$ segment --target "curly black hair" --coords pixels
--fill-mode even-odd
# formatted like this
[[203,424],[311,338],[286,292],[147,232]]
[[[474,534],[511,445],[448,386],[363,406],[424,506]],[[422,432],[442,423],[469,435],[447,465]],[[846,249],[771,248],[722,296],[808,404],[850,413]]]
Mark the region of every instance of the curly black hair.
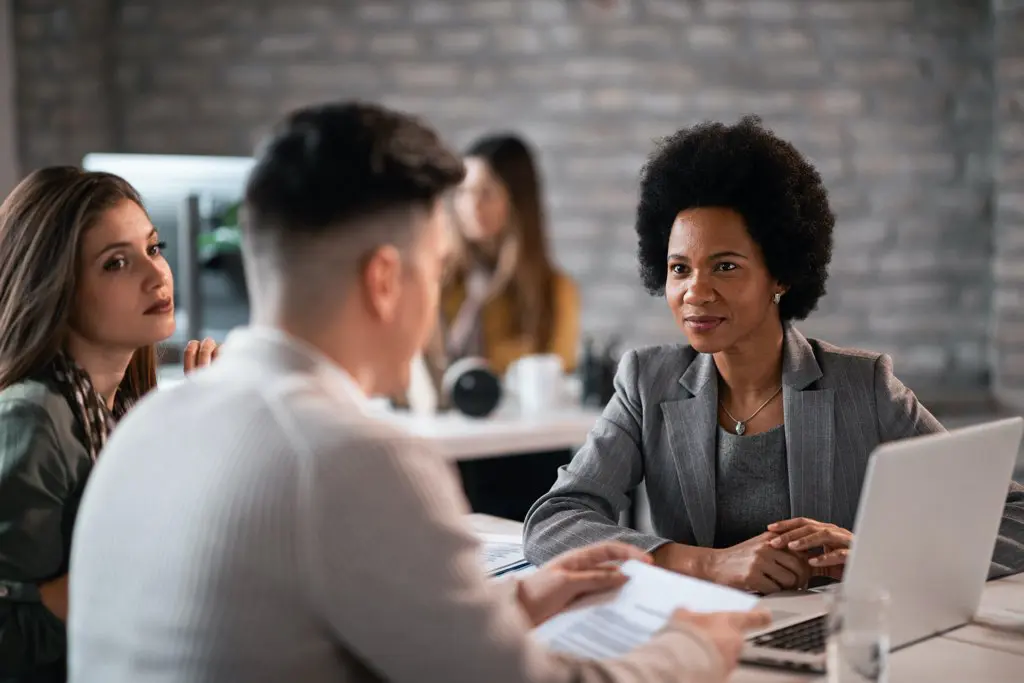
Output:
[[663,140],[649,158],[642,171],[636,221],[639,267],[644,286],[653,295],[664,295],[667,272],[667,247],[672,226],[679,212],[696,207],[730,208],[741,215],[754,242],[761,248],[768,272],[788,289],[778,306],[781,320],[803,320],[815,309],[826,290],[827,270],[832,254],[832,233],[835,221],[820,174],[790,143],[778,138],[755,116],[745,116],[733,127],[719,122],[707,122],[681,130]]

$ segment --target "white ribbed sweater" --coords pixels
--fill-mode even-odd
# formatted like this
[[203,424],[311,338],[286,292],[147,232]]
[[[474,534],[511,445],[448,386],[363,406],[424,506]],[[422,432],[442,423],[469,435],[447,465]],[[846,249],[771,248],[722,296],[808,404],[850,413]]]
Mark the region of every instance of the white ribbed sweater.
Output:
[[466,506],[450,468],[417,441],[370,418],[346,375],[315,352],[274,331],[249,329],[232,336],[214,365],[171,389],[149,396],[122,421],[100,458],[84,498],[72,544],[70,632],[70,681],[85,683],[220,683],[370,681],[461,683],[721,681],[724,676],[720,658],[701,637],[684,630],[668,631],[624,660],[586,663],[549,653],[530,637],[527,620],[511,592],[486,580],[479,567],[476,541],[463,524]]

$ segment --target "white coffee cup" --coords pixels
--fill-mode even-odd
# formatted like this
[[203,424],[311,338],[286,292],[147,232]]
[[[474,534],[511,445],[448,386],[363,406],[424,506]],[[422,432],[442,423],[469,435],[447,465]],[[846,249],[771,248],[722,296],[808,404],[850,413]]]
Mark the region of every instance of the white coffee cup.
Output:
[[526,414],[536,414],[557,407],[562,403],[564,384],[564,371],[561,358],[554,354],[539,354],[521,357],[510,368],[506,379],[517,395],[521,411]]

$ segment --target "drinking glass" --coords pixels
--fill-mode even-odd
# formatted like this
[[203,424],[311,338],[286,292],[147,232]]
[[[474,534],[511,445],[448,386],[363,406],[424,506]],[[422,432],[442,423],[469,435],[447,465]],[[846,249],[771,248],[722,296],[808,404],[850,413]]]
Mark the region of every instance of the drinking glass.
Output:
[[885,591],[879,590],[848,595],[841,590],[831,596],[827,635],[827,667],[829,683],[887,683],[890,642],[888,625],[889,597]]

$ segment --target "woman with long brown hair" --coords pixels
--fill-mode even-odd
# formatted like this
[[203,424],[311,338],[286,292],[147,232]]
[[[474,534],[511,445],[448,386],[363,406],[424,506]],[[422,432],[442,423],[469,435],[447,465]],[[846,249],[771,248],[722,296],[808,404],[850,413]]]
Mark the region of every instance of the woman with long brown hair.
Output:
[[[513,134],[485,136],[471,145],[465,154],[466,178],[456,191],[454,202],[455,243],[451,265],[441,296],[442,329],[447,362],[470,356],[485,358],[493,370],[502,375],[519,357],[535,354],[557,354],[566,373],[575,369],[579,331],[579,296],[573,280],[556,270],[548,253],[540,177],[528,144]],[[464,488],[473,510],[522,520],[532,503],[554,483],[558,466],[569,461],[571,453],[558,451],[458,463]]]
[[[91,469],[113,426],[135,402],[156,385],[155,344],[169,337],[175,329],[172,277],[158,237],[135,190],[124,180],[108,173],[86,172],[74,167],[53,167],[36,171],[23,180],[0,206],[0,681],[63,681],[69,547],[78,504]],[[208,339],[197,354],[197,343],[190,344],[188,365],[208,363],[216,348]]]
[[555,269],[548,252],[540,182],[533,156],[525,142],[515,135],[495,135],[482,138],[470,146],[465,155],[466,177],[456,192],[454,204],[455,242],[452,264],[442,294],[442,315],[448,361],[471,355],[485,357],[496,372],[503,373],[513,361],[528,354],[557,353],[567,373],[575,368],[579,329],[579,297],[573,281]]

